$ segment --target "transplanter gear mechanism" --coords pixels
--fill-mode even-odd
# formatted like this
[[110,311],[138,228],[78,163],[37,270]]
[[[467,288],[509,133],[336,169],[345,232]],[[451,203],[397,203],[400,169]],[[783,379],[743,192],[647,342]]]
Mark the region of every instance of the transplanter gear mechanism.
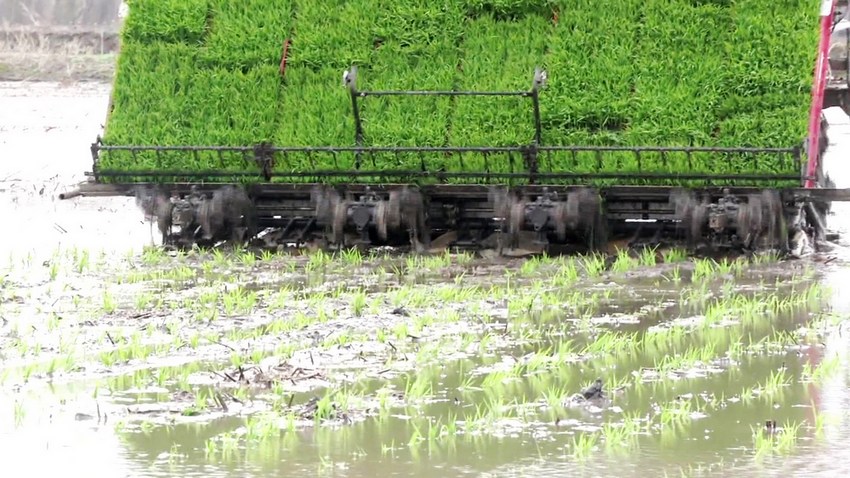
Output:
[[495,216],[500,225],[501,231],[507,233],[508,247],[517,247],[520,233],[524,231],[533,231],[536,235],[536,243],[542,245],[549,244],[549,236],[553,235],[557,241],[563,242],[571,235],[583,242],[592,250],[600,246],[605,240],[604,212],[600,195],[596,189],[585,187],[573,188],[561,196],[556,192],[544,186],[538,195],[521,195],[513,193],[504,188],[491,188],[490,197],[494,205]]
[[357,236],[357,244],[373,244],[372,235],[381,241],[387,241],[390,236],[407,233],[408,237],[412,244],[427,245],[430,241],[426,223],[426,207],[422,193],[415,188],[407,187],[396,188],[378,193],[367,186],[362,193],[343,195],[336,188],[329,186],[316,186],[311,193],[312,201],[316,206],[317,225],[328,229],[331,242],[342,248],[347,243],[345,233],[347,229],[353,229]]
[[787,212],[781,194],[774,190],[766,190],[741,196],[732,195],[730,188],[724,188],[720,197],[714,203],[705,195],[699,200],[693,191],[679,190],[671,196],[671,202],[675,205],[677,219],[685,230],[689,243],[693,246],[695,242],[707,236],[714,245],[741,244],[745,249],[768,248],[786,251],[788,247],[786,224]]
[[[637,244],[642,234],[655,243],[685,239],[693,246],[706,244],[733,248],[785,247],[790,233],[815,228],[823,238],[829,202],[850,200],[850,189],[836,189],[819,168],[812,175],[806,167],[808,156],[820,156],[822,149],[806,154],[799,144],[787,148],[658,146],[545,145],[538,96],[548,85],[548,72],[536,67],[527,91],[359,91],[357,66],[352,66],[343,72],[342,85],[348,90],[354,119],[354,146],[277,146],[269,143],[241,146],[156,146],[104,145],[100,138],[91,147],[93,163],[92,182],[74,193],[60,195],[63,199],[81,195],[132,195],[136,187],[156,184],[170,201],[139,199],[147,218],[158,221],[164,238],[188,245],[210,238],[251,238],[254,228],[278,228],[275,233],[262,232],[265,244],[307,245],[412,245],[418,251],[432,243],[467,248],[493,247],[523,250],[565,246],[599,250],[610,240],[629,238]],[[523,144],[495,146],[366,146],[359,101],[372,96],[431,96],[516,97],[532,100],[533,135]],[[188,170],[102,169],[102,152],[116,159],[110,163],[134,165],[140,157],[156,157],[160,163],[186,164],[205,156],[218,156],[221,164],[245,166],[220,170]],[[749,173],[706,173],[702,166],[713,161],[737,162],[731,170]],[[814,181],[819,188],[803,188],[800,184]],[[172,225],[181,228],[175,240]]]

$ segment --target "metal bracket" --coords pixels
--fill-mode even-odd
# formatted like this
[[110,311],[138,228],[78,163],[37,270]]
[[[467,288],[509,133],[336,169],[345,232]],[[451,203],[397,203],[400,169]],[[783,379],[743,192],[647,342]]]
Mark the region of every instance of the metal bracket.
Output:
[[533,229],[538,235],[536,243],[541,244],[548,244],[547,234],[548,230],[547,226],[552,220],[552,213],[554,208],[558,201],[557,193],[551,192],[548,188],[544,187],[542,193],[537,197],[535,201],[526,206],[526,219],[531,225]]
[[[535,68],[530,90],[526,91],[464,91],[452,90],[448,91],[430,90],[363,91],[359,91],[356,84],[358,71],[355,64],[343,73],[343,86],[349,89],[355,126],[355,144],[359,147],[363,146],[363,130],[358,101],[358,97],[377,96],[494,96],[513,97],[518,96],[532,99],[533,115],[535,130],[535,135],[530,153],[533,158],[534,170],[532,174],[536,173],[536,147],[542,145],[542,125],[540,117],[539,92],[547,86],[548,80],[547,72],[539,67]],[[361,163],[359,150],[356,154],[355,169],[360,169]]]
[[99,154],[102,144],[102,137],[99,135],[97,135],[96,139],[97,140],[90,145],[90,151],[92,158],[93,164],[92,169],[92,173],[97,181],[98,180],[99,162]]
[[724,188],[723,192],[723,196],[719,198],[716,204],[710,204],[708,210],[708,224],[710,229],[719,234],[724,232],[729,228],[737,225],[737,217],[740,206],[738,198],[730,193],[729,188]]
[[273,175],[274,163],[274,147],[269,143],[262,143],[254,146],[254,160],[260,168],[264,178],[268,181],[270,181]]
[[542,129],[540,117],[539,100],[539,91],[547,86],[548,80],[548,76],[545,70],[541,70],[538,66],[535,70],[531,90],[531,96],[533,107],[535,126],[535,145],[540,146],[542,143]]
[[368,186],[365,191],[356,202],[351,203],[348,207],[347,213],[347,217],[351,220],[364,243],[369,243],[369,225],[379,226],[377,217],[376,216],[378,207],[384,200]]
[[373,207],[369,205],[361,204],[350,205],[349,214],[358,232],[360,233],[362,241],[369,242],[369,232],[367,227],[372,220],[373,212]]

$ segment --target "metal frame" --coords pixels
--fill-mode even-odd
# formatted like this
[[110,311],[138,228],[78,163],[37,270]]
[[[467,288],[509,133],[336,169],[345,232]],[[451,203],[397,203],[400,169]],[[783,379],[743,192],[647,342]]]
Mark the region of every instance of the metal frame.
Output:
[[[339,214],[339,207],[319,207],[316,202],[317,183],[261,183],[248,186],[246,191],[254,204],[258,226],[264,228],[282,228],[279,235],[295,234],[300,245],[308,232],[322,236],[328,227],[357,228],[361,242],[365,236],[364,211],[360,211],[359,223],[354,210],[367,208],[370,216],[367,222],[380,230],[378,224],[388,227],[387,218],[381,223],[381,207],[369,208],[387,201],[392,204],[393,195],[408,188],[406,184],[349,184],[341,189],[331,188],[339,193],[346,211],[342,217],[347,219],[340,223],[327,217],[328,210]],[[533,226],[541,211],[536,210],[541,198],[554,198],[561,203],[549,204],[564,206],[572,194],[589,188],[581,186],[524,185],[511,188],[489,185],[426,185],[413,189],[427,200],[421,205],[427,213],[426,225],[419,230],[430,237],[454,230],[466,239],[459,239],[458,246],[492,232],[504,232],[507,218],[504,214],[509,210],[511,215],[517,213],[514,207],[506,208],[495,197],[516,198],[524,207],[526,222]],[[743,198],[752,194],[761,195],[766,189],[755,187],[695,187],[683,189],[666,186],[626,186],[618,185],[591,189],[598,194],[604,205],[607,226],[617,237],[643,230],[662,230],[670,224],[673,228],[681,219],[674,199],[680,191],[719,204],[731,197]],[[167,183],[103,184],[89,183],[59,198],[68,199],[78,196],[94,197],[135,196],[139,187],[152,186],[174,197],[188,197],[196,193],[209,194],[226,185],[221,183]],[[806,189],[799,186],[775,190],[788,210],[809,209],[823,201],[850,201],[850,189]],[[400,231],[396,224],[392,233],[398,241]],[[412,218],[410,210],[401,217]],[[628,222],[637,219],[655,222]],[[327,237],[338,238],[338,231]]]
[[[803,150],[800,146],[789,148],[719,147],[603,146],[543,145],[539,101],[539,93],[547,84],[547,72],[536,67],[529,91],[361,91],[357,89],[357,68],[353,66],[343,74],[343,85],[349,90],[355,126],[355,146],[299,147],[280,147],[265,143],[252,146],[155,146],[103,145],[100,136],[91,147],[95,182],[106,180],[133,183],[162,180],[169,182],[216,182],[220,179],[248,182],[336,182],[405,183],[494,182],[507,185],[530,184],[587,184],[589,180],[612,181],[622,185],[666,185],[670,184],[741,186],[764,185],[774,187],[777,183],[800,184],[800,180],[817,180],[811,174],[804,175]],[[386,147],[364,146],[359,100],[370,96],[485,96],[522,97],[531,99],[535,136],[530,145],[496,147]],[[100,152],[131,155],[136,162],[139,155],[172,156],[177,164],[189,156],[199,159],[201,155],[217,157],[221,164],[243,164],[244,168],[237,170],[105,170],[100,168]],[[740,164],[740,171],[758,171],[759,159],[771,158],[772,164],[780,163],[782,171],[800,171],[800,174],[750,173],[720,175],[702,171],[694,164],[697,156],[705,162],[734,161]],[[657,155],[665,172],[645,171],[642,159],[649,155]],[[306,162],[312,166],[312,171],[293,172],[290,166],[294,160],[302,166]],[[322,155],[332,157],[332,161],[322,161],[322,165],[333,164],[333,169],[321,169],[315,159]],[[478,162],[479,167],[469,168],[463,164],[471,159]],[[403,165],[401,157],[409,158]]]
[[[380,182],[405,182],[431,178],[440,182],[459,180],[511,180],[515,183],[536,183],[574,181],[592,179],[620,181],[625,184],[647,182],[651,184],[669,184],[671,180],[696,182],[707,185],[720,184],[740,185],[773,183],[780,180],[799,184],[800,174],[721,174],[694,172],[695,156],[703,155],[713,161],[736,160],[755,167],[760,158],[779,158],[786,170],[800,170],[803,164],[801,148],[626,147],[586,146],[448,147],[275,147],[267,145],[252,147],[198,147],[108,146],[95,144],[91,148],[96,158],[101,151],[125,152],[135,156],[146,152],[160,156],[214,154],[222,158],[238,156],[249,169],[231,171],[213,170],[143,170],[97,171],[93,174],[99,183],[102,178],[127,178],[130,183],[159,178],[170,178],[174,181],[208,181],[212,178],[243,178],[258,181],[296,181],[310,179],[320,183],[324,180],[354,181],[358,178],[372,178]],[[662,167],[674,167],[672,156],[678,156],[684,173],[643,171],[642,158],[653,154],[660,157]],[[415,155],[419,168],[381,169],[381,165],[398,159],[403,155]],[[346,156],[358,158],[365,155],[371,158],[372,169],[347,169],[339,164]],[[305,159],[312,162],[314,170],[295,172],[286,166],[294,159],[302,164]],[[591,155],[595,159],[589,171],[569,171],[579,166],[580,155]],[[464,158],[478,157],[484,170],[472,172],[463,167]],[[335,169],[321,170],[315,160],[321,155],[334,157]],[[638,170],[622,171],[623,153],[634,158]],[[557,156],[569,161],[566,171],[552,162]]]
[[[352,111],[355,123],[355,144],[359,147],[363,146],[363,131],[359,109],[358,98],[389,96],[485,96],[518,97],[530,98],[532,102],[535,128],[535,135],[534,144],[538,146],[542,144],[542,130],[539,105],[539,91],[547,85],[547,73],[539,67],[535,69],[531,87],[529,91],[507,91],[501,92],[493,91],[489,92],[481,91],[455,91],[421,90],[369,91],[361,91],[357,89],[357,83],[358,69],[356,65],[343,73],[343,83],[349,89],[352,105]],[[359,170],[359,158],[356,166]]]

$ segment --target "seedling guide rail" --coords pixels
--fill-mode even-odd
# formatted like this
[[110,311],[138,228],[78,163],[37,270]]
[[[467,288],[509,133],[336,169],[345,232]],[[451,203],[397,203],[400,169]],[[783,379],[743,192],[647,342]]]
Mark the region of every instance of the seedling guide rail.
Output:
[[[354,146],[328,146],[284,147],[263,143],[252,146],[156,146],[104,145],[100,137],[91,146],[95,183],[107,178],[115,182],[217,182],[221,180],[239,182],[321,182],[432,183],[459,182],[485,184],[495,182],[506,185],[553,183],[558,184],[582,184],[589,180],[604,180],[616,185],[669,185],[672,179],[695,186],[769,186],[779,182],[790,183],[817,179],[810,174],[802,174],[804,167],[802,148],[704,147],[543,145],[539,97],[547,82],[547,71],[535,68],[530,90],[524,91],[361,91],[357,89],[357,67],[353,66],[343,74],[343,85],[349,90],[354,122]],[[534,125],[534,137],[530,144],[511,146],[464,146],[422,147],[365,146],[359,101],[372,96],[484,96],[521,97],[531,99]],[[100,152],[131,155],[135,163],[141,153],[176,158],[175,164],[189,157],[198,158],[200,154],[215,154],[223,161],[228,158],[227,164],[242,163],[245,168],[238,170],[143,169],[115,170],[99,168]],[[786,171],[801,171],[800,175],[773,173],[716,174],[694,170],[694,156],[710,154],[713,161],[735,161],[756,172],[761,162],[768,161]],[[387,166],[398,164],[400,155],[417,155],[419,168],[392,169]],[[657,155],[665,172],[647,171],[643,158],[652,154]],[[633,155],[638,170],[624,170],[621,162],[624,153]],[[475,157],[484,167],[478,170],[464,166],[464,158]],[[595,158],[588,171],[588,164],[580,165],[579,154],[592,154]],[[568,167],[553,165],[552,157],[571,157]],[[342,156],[353,157],[353,167],[340,166]],[[292,164],[310,165],[310,171],[295,171]],[[330,156],[331,161],[316,162],[316,156]],[[681,159],[674,166],[668,161],[672,155]],[[318,164],[334,164],[332,169],[322,169]],[[616,155],[615,163],[610,163],[611,155]]]

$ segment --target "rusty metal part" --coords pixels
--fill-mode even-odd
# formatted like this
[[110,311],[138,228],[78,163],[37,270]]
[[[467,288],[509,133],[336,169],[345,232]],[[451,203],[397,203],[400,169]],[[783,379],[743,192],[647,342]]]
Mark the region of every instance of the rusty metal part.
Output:
[[509,244],[512,247],[518,247],[519,235],[522,229],[525,219],[525,211],[526,201],[522,198],[516,198],[511,205],[510,209],[508,226]]
[[379,239],[383,242],[388,239],[388,201],[378,201],[372,212],[372,219],[374,222],[377,235]]
[[691,211],[690,220],[688,225],[688,243],[693,246],[696,242],[703,238],[705,227],[709,213],[709,204],[707,198],[704,197],[702,202],[695,205]]
[[342,199],[339,191],[332,187],[327,185],[314,185],[310,192],[310,197],[311,201],[315,206],[315,216],[320,224],[332,224],[334,220],[336,212],[336,206]]
[[552,213],[553,220],[555,225],[554,229],[556,237],[559,242],[563,242],[566,238],[568,223],[574,212],[570,210],[570,205],[569,200],[566,202],[560,202],[554,206]]
[[784,206],[780,193],[777,190],[769,189],[762,191],[761,196],[766,221],[765,234],[767,243],[763,246],[783,251],[787,251],[789,246],[788,241],[788,231],[786,225]]
[[402,227],[402,190],[397,189],[389,192],[388,207],[386,213],[386,226],[393,231]]

